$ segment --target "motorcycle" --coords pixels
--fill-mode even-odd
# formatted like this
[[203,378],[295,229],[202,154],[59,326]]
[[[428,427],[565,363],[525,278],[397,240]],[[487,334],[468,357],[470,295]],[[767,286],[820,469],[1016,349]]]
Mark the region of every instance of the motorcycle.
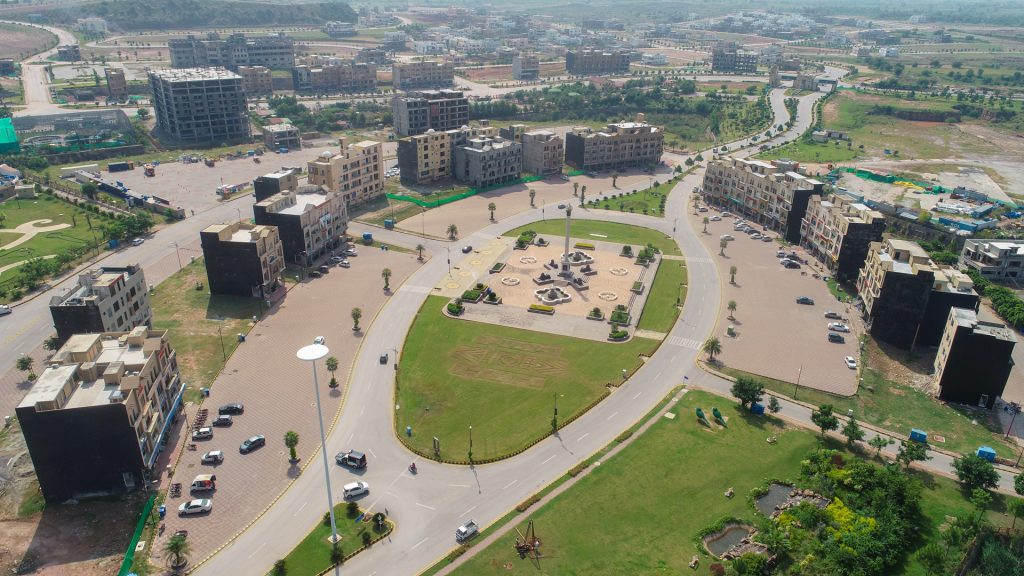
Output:
[[409,472],[413,474],[417,474],[417,468],[415,463],[411,463],[409,467]]

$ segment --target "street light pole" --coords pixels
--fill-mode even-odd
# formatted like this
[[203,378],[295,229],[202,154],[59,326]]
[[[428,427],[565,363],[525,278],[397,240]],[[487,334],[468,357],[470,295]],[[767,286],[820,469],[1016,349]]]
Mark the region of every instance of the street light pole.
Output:
[[469,427],[469,445],[468,458],[471,464],[473,461],[472,450],[473,446],[472,435],[472,430],[473,428],[471,424]]
[[315,396],[320,430],[321,450],[324,468],[327,498],[332,532],[331,543],[339,542],[335,519],[330,477],[330,468],[327,455],[325,434],[316,368],[316,361],[328,355],[330,350],[322,344],[312,344],[299,349],[296,355],[301,360],[310,362],[312,367]]
[[793,399],[796,401],[799,384],[801,378],[802,372],[802,364],[801,362],[798,372],[798,376],[797,381],[794,387],[794,392]]
[[222,324],[218,323],[218,332],[220,344],[221,344],[223,361],[226,365],[226,351],[223,340],[222,331]]
[[1012,412],[1011,421],[1004,436],[1004,439],[1007,439],[1012,429],[1013,424],[1016,416],[1021,410],[1021,406],[1015,402],[1011,402],[1010,405]]
[[182,268],[182,263],[181,265],[179,246],[177,242],[172,242],[171,245],[175,247],[177,259],[179,266],[179,270],[183,269]]

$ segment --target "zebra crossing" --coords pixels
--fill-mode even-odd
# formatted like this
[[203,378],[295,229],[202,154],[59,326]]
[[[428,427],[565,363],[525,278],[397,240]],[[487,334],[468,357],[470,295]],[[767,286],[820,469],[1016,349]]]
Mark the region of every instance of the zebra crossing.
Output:
[[703,344],[699,341],[694,339],[677,336],[670,336],[666,341],[668,344],[679,347],[695,350],[699,350]]

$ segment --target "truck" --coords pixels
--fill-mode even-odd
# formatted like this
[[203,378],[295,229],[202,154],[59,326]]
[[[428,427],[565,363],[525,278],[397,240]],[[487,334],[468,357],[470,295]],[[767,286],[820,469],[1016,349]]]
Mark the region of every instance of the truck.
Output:
[[471,519],[466,523],[458,527],[455,533],[455,538],[457,542],[462,543],[476,535],[478,533],[479,529],[478,525],[475,520]]
[[213,158],[205,157],[204,160],[205,165],[209,167],[214,167],[215,165],[215,161]]
[[156,176],[155,175],[155,169],[154,165],[150,164],[145,164],[144,166],[144,170],[145,176],[150,177]]

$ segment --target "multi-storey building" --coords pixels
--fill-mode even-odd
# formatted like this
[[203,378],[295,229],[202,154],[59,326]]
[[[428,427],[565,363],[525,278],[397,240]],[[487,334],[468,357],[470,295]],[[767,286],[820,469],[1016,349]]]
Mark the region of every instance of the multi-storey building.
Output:
[[540,66],[539,59],[536,54],[530,53],[519,53],[513,57],[512,66],[514,79],[519,80],[537,80],[540,76]]
[[285,191],[256,203],[254,207],[254,222],[259,225],[276,226],[280,237],[285,259],[289,262],[307,266],[339,247],[347,230],[348,219],[346,205],[341,194],[319,186],[302,186],[293,191]]
[[563,139],[553,132],[548,130],[526,131],[521,138],[523,162],[523,171],[537,175],[545,175],[561,173],[565,156],[565,145]]
[[712,50],[712,71],[720,72],[752,73],[756,72],[759,57],[757,53],[740,49],[735,42],[719,42]]
[[522,137],[529,129],[527,125],[517,123],[499,129],[499,135],[503,138],[521,143]]
[[18,406],[16,412],[44,498],[51,502],[63,502],[73,498],[120,493],[143,488],[154,472],[155,463],[180,407],[184,385],[180,379],[175,350],[170,345],[167,332],[140,326],[127,332],[80,334],[72,336],[47,363],[47,367]]
[[456,129],[469,123],[468,113],[469,107],[468,98],[459,90],[441,90],[439,91],[428,91],[412,92],[402,96],[395,96],[392,100],[393,121],[395,132],[403,136],[422,134],[428,130],[443,131]]
[[128,99],[128,90],[124,70],[116,68],[104,68],[104,74],[107,85],[107,95],[110,100],[122,101]]
[[793,167],[784,164],[728,157],[710,162],[707,167],[702,187],[702,194],[706,202],[738,214],[749,220],[781,234],[789,243],[800,244],[801,224],[811,197],[821,195],[824,184],[794,171]]
[[295,190],[298,186],[298,169],[284,168],[276,172],[266,174],[255,179],[253,183],[255,200],[258,202],[269,197],[287,190]]
[[1012,352],[1016,343],[1016,338],[1012,330],[1000,323],[980,321],[974,310],[953,307],[950,311],[934,362],[933,393],[941,399],[951,402],[987,408],[992,408],[997,397],[1001,396],[1013,366]]
[[455,179],[466,183],[475,188],[482,188],[514,182],[521,177],[522,163],[522,147],[519,143],[498,138],[481,137],[470,139],[467,145],[456,147],[453,174]]
[[393,52],[400,52],[406,50],[407,37],[406,33],[402,31],[389,31],[384,34],[382,49]]
[[439,88],[450,87],[454,85],[454,64],[450,61],[423,61],[407,63],[395,63],[392,68],[392,81],[395,90],[411,90],[427,88]]
[[337,21],[329,21],[324,23],[322,30],[323,32],[332,37],[344,37],[357,35],[355,28],[353,23]]
[[358,63],[373,64],[377,66],[383,66],[391,63],[392,59],[388,55],[388,51],[383,48],[363,48],[356,54],[355,61]]
[[158,131],[180,142],[205,145],[248,142],[251,138],[246,99],[241,77],[222,68],[157,69],[149,72],[149,80]]
[[918,345],[932,346],[939,344],[951,307],[964,308],[977,311],[979,300],[969,276],[954,269],[939,267],[931,261],[927,253],[915,242],[890,238],[870,245],[869,253],[857,279],[857,292],[863,303],[863,316],[869,320],[869,332],[878,339],[899,347],[908,348]]
[[817,76],[813,74],[809,74],[801,73],[796,76],[793,82],[793,88],[797,90],[808,91],[817,91],[819,87],[818,84]]
[[855,281],[865,260],[871,243],[881,241],[886,225],[885,217],[879,212],[845,195],[837,194],[826,200],[816,194],[810,197],[806,213],[801,223],[800,235],[802,244],[810,254],[820,260],[838,279]]
[[482,137],[494,137],[498,135],[498,129],[488,126],[465,126],[458,129],[441,132],[429,130],[425,133],[399,140],[397,154],[401,180],[409,184],[426,184],[451,177],[454,158],[454,151],[457,147],[466,145],[470,139]]
[[347,145],[343,137],[340,141],[340,151],[336,154],[326,151],[316,160],[308,162],[307,167],[309,185],[323,186],[330,191],[340,193],[346,205],[358,204],[384,194],[383,161],[383,149],[381,143],[367,140]]
[[651,167],[661,162],[664,139],[664,128],[646,124],[644,114],[637,114],[636,122],[609,124],[604,131],[594,131],[589,128],[575,128],[565,135],[565,161],[576,168],[589,171],[594,170],[618,170],[633,167]]
[[237,72],[242,78],[242,84],[244,92],[248,95],[267,95],[273,93],[273,83],[272,72],[270,68],[263,66],[237,66]]
[[209,33],[206,39],[199,39],[191,34],[186,38],[170,39],[168,43],[172,68],[187,68],[217,66],[234,70],[239,66],[263,66],[273,69],[290,69],[295,63],[293,40],[282,33],[272,35],[249,38],[242,34],[233,34],[223,40],[217,33]]
[[51,299],[49,305],[58,340],[62,344],[75,334],[129,331],[137,326],[152,326],[152,314],[147,292],[147,285],[142,269],[136,264],[123,267],[101,267],[79,275],[77,286]]
[[262,129],[264,144],[267,148],[274,151],[278,151],[282,149],[293,150],[301,150],[301,134],[298,128],[287,123],[265,125]]
[[57,48],[57,60],[73,62],[82,60],[79,46],[76,44],[74,45],[62,45]]
[[375,91],[377,86],[376,65],[367,63],[345,62],[338,61],[318,66],[300,65],[292,69],[294,89],[300,92],[348,92],[363,93]]
[[986,279],[995,280],[1016,280],[1024,277],[1024,240],[1018,239],[1002,239],[998,240],[982,239],[967,239],[960,254],[959,265],[962,270],[974,269]]
[[285,264],[281,241],[277,228],[273,226],[253,225],[245,221],[226,224],[214,224],[203,230],[200,235],[209,285],[211,294],[233,295],[246,297],[267,298],[283,283],[281,277]]
[[593,75],[623,73],[628,72],[630,61],[630,53],[626,51],[609,51],[589,49],[569,50],[566,54],[566,70],[572,75]]

